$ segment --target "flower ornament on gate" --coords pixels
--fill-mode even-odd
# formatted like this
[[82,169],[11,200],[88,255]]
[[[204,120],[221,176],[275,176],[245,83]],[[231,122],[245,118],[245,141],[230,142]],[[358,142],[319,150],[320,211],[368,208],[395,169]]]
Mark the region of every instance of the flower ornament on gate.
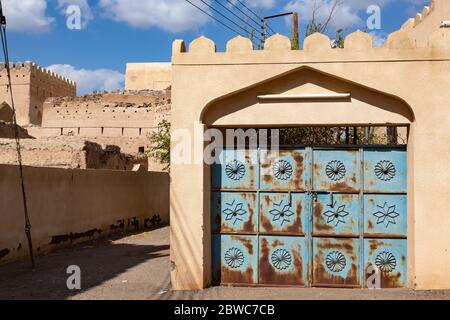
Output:
[[291,211],[291,205],[289,204],[283,205],[284,201],[282,201],[278,204],[275,203],[275,209],[270,210],[269,214],[270,213],[273,217],[273,222],[281,221],[281,225],[282,227],[285,222],[289,223],[291,222],[290,217],[291,217],[296,214],[295,213]]
[[340,272],[346,268],[347,262],[345,257],[341,252],[337,251],[332,251],[334,252],[329,253],[326,258],[326,265],[328,269],[332,272],[336,273]]
[[344,164],[340,161],[336,160],[329,162],[326,167],[326,173],[329,179],[333,180],[334,181],[339,181],[343,179],[345,177],[346,173],[346,168]]
[[240,249],[236,248],[231,248],[225,253],[225,257],[224,258],[226,263],[230,268],[235,269],[240,268],[244,263],[244,255],[242,251]]
[[234,225],[239,221],[244,221],[243,217],[247,214],[247,211],[243,209],[243,203],[236,203],[236,199],[230,204],[226,204],[229,208],[226,209],[222,212],[226,215],[225,220],[228,221],[233,221],[233,225]]
[[282,271],[287,269],[291,266],[292,262],[292,257],[290,253],[287,250],[283,249],[279,249],[275,251],[274,251],[271,256],[271,260],[272,264],[277,270]]
[[245,175],[246,174],[246,170],[245,165],[241,162],[237,160],[233,160],[226,165],[226,167],[225,171],[228,178],[237,181],[241,180]]
[[379,254],[378,254],[375,261],[375,265],[383,272],[391,272],[395,269],[397,265],[397,261],[395,257],[392,253],[385,251]]
[[380,161],[375,167],[375,174],[379,180],[385,181],[389,181],[393,179],[396,175],[396,170],[395,166],[391,161],[385,160],[384,161]]
[[346,222],[344,218],[348,216],[350,213],[345,210],[346,206],[346,205],[337,206],[337,201],[335,201],[333,205],[334,206],[328,205],[331,209],[325,212],[324,215],[328,218],[327,220],[327,224],[334,224],[336,227],[341,223],[345,224]]
[[293,171],[292,165],[287,161],[283,160],[279,160],[281,161],[276,162],[273,167],[273,175],[279,180],[285,181],[290,179],[292,177]]
[[388,228],[390,223],[391,224],[396,224],[396,220],[400,215],[400,214],[396,212],[396,207],[395,205],[391,206],[389,206],[387,202],[382,206],[377,206],[380,210],[375,213],[374,214],[374,215],[377,219],[377,224],[384,224],[386,228]]

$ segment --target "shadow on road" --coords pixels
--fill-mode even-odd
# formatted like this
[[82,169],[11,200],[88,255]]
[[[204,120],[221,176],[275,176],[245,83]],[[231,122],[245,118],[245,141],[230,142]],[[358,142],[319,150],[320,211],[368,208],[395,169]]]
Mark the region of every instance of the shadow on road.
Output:
[[[144,238],[131,243],[115,242],[111,240],[104,240],[94,243],[81,245],[42,257],[38,257],[36,261],[37,267],[35,271],[30,270],[28,261],[21,261],[0,267],[0,299],[66,299],[95,287],[124,273],[131,269],[154,259],[168,257],[169,244],[146,244]],[[66,272],[69,265],[75,265],[81,267],[82,290],[74,291],[67,289],[66,281],[69,276]]]

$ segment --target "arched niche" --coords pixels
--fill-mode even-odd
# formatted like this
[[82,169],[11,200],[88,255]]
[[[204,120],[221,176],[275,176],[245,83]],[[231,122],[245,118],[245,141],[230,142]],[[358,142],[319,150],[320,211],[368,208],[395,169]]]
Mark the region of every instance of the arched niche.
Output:
[[301,67],[295,70],[264,81],[212,101],[202,110],[200,121],[208,126],[223,127],[281,127],[319,125],[408,125],[414,121],[414,114],[410,106],[401,98],[309,67]]
[[13,111],[9,104],[5,102],[4,102],[0,104],[0,121],[8,122],[8,123],[13,121]]

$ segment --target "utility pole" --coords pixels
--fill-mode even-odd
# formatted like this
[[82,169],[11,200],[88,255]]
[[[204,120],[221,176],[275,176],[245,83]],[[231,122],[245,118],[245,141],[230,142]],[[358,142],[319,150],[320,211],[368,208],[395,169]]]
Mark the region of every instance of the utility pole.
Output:
[[293,15],[293,28],[292,41],[291,46],[292,44],[292,50],[299,50],[299,20],[298,13],[294,12]]
[[262,48],[260,49],[264,49],[265,44],[267,37],[267,25],[265,17],[263,20],[262,18],[262,24],[263,22],[262,29]]

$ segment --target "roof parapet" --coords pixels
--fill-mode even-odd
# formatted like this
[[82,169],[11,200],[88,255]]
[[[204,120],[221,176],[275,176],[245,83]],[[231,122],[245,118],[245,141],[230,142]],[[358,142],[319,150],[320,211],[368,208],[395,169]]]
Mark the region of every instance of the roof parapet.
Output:
[[[263,50],[255,50],[250,39],[239,36],[228,41],[225,53],[217,53],[215,43],[211,40],[204,37],[200,37],[192,41],[189,46],[189,51],[186,50],[183,40],[176,40],[173,44],[173,55],[214,56],[212,55],[237,54],[241,55],[246,54],[250,55],[265,52],[303,52],[308,53],[329,52],[331,54],[337,50],[348,53],[355,52],[361,52],[375,50],[412,50],[417,48],[417,44],[412,30],[404,28],[390,34],[385,44],[380,48],[374,47],[373,35],[358,30],[346,36],[344,49],[332,49],[332,42],[328,36],[318,33],[313,34],[307,37],[304,41],[303,50],[292,50],[290,40],[285,36],[277,34],[267,39]],[[430,35],[428,44],[428,48],[436,48],[447,49],[450,45],[450,28],[440,28]]]
[[[76,83],[73,81],[64,77],[64,76],[57,74],[54,72],[48,69],[41,67],[30,61],[25,61],[27,62],[15,62],[17,63],[11,62],[9,63],[10,69],[11,71],[25,69],[30,72],[32,71],[38,73],[39,73],[50,79],[53,78],[66,83],[68,85],[72,86],[76,86]],[[5,68],[5,63],[0,63],[0,72],[4,70]]]

